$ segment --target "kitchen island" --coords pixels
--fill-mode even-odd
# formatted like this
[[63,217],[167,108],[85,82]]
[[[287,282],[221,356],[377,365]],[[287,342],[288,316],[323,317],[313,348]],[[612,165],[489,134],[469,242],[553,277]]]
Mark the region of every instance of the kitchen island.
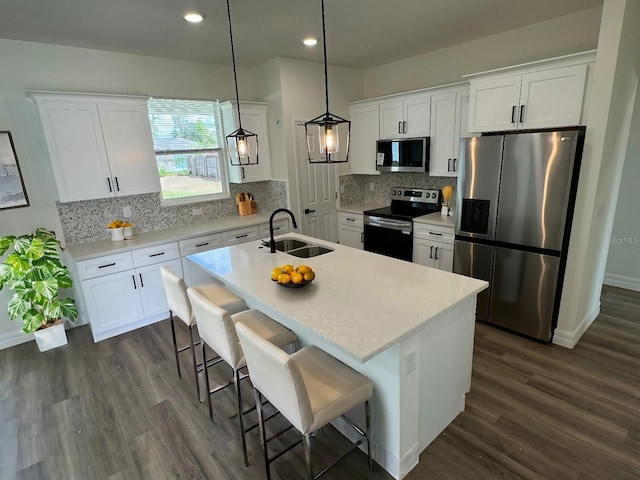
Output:
[[[301,345],[314,344],[370,378],[375,385],[372,403],[372,450],[375,461],[396,478],[402,478],[417,464],[420,452],[464,409],[465,395],[470,390],[476,295],[487,287],[486,282],[295,234],[285,236],[329,247],[334,251],[305,260],[282,252],[272,253],[258,241],[190,255],[189,259],[221,281],[231,290],[245,299],[249,306],[263,312],[294,331],[298,336]],[[316,271],[316,281],[303,288],[284,288],[269,279],[273,267],[289,263],[293,265],[308,264]],[[355,410],[352,417],[362,424],[363,412]],[[348,430],[338,421],[335,426],[350,437]]]

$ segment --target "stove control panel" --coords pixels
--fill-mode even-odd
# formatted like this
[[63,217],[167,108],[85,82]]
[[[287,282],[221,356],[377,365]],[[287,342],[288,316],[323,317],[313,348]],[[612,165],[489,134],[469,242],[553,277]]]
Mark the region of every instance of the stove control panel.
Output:
[[394,201],[401,201],[436,204],[439,204],[440,191],[435,189],[427,189],[409,188],[395,187],[391,189],[391,199]]

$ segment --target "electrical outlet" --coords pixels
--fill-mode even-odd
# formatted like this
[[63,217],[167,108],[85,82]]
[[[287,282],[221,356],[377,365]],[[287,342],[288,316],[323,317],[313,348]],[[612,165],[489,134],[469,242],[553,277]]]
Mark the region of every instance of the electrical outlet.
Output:
[[202,208],[193,208],[192,211],[192,215],[195,216],[202,215],[203,211],[202,212]]
[[405,371],[407,375],[414,371],[416,366],[415,363],[415,350],[413,350],[405,355]]
[[123,209],[123,217],[126,218],[131,218],[132,215],[131,206],[124,206]]
[[374,182],[370,182],[369,185],[369,189],[370,191],[374,191]]

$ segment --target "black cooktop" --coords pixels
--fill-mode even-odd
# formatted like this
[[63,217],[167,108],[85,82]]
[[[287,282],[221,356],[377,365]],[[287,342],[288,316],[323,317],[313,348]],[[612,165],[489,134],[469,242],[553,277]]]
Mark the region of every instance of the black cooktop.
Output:
[[366,211],[363,214],[369,215],[402,220],[409,220],[427,214],[436,212],[440,210],[440,193],[438,190],[416,189],[408,189],[396,187],[391,190],[392,201],[390,206]]
[[392,206],[369,210],[364,212],[365,215],[371,215],[386,218],[405,219],[410,220],[420,216],[439,211],[440,209],[438,205],[414,207],[402,205],[403,206],[398,206],[390,205]]

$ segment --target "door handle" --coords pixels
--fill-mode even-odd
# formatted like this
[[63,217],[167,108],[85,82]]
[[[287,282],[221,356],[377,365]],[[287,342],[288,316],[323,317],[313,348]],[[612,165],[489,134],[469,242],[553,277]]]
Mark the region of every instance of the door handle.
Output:
[[511,123],[516,123],[515,120],[515,115],[517,106],[513,105],[515,106],[512,106],[511,119]]
[[114,177],[116,186],[116,189],[119,193],[120,189],[119,186],[118,177],[116,177],[118,176]]
[[108,185],[109,189],[110,194],[111,193],[113,192],[110,178],[108,176],[107,178]]
[[457,171],[457,160],[459,159],[454,158],[453,161],[453,167],[452,171],[455,172]]
[[304,211],[305,214],[315,213],[317,211],[314,209],[310,209],[306,208]]
[[438,260],[438,248],[440,247],[435,247],[435,254],[434,259],[437,260]]
[[133,285],[135,290],[137,290],[137,287],[135,277],[134,275],[130,275],[132,276]]
[[433,246],[430,246],[430,257],[428,258],[432,259],[433,257]]
[[448,159],[448,172],[451,172],[452,170],[452,159]]
[[144,288],[143,280],[142,275],[143,274],[139,273],[140,282],[141,284],[141,288]]
[[402,122],[398,122],[398,133],[401,134],[402,132]]
[[523,123],[524,119],[524,113],[525,105],[521,105],[520,109],[519,122],[522,123]]
[[407,121],[403,121],[402,124],[403,122],[403,133],[406,133],[407,129],[406,131]]
[[245,177],[245,172],[244,167],[241,167],[241,178],[244,179]]

